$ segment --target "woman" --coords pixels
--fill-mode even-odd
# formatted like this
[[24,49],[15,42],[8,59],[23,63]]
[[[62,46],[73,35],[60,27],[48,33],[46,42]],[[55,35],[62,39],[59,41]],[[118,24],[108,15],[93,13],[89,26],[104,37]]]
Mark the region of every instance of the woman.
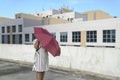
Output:
[[33,42],[34,47],[36,50],[35,54],[34,61],[33,69],[32,70],[36,72],[36,79],[39,80],[43,80],[45,72],[46,71],[48,71],[48,52],[45,50],[37,39],[36,38]]

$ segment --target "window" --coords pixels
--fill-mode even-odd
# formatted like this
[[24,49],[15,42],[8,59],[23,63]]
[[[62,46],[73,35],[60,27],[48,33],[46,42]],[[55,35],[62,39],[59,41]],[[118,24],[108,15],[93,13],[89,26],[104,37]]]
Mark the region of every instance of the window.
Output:
[[54,38],[56,39],[56,33],[54,32],[52,33],[51,33]]
[[7,43],[10,44],[10,35],[7,35]]
[[77,32],[72,32],[72,42],[80,42],[81,40],[81,35],[80,31],[75,31]]
[[12,35],[12,43],[15,44],[15,35]]
[[39,14],[36,15],[39,16]]
[[73,20],[73,18],[70,18],[71,23]]
[[60,42],[67,42],[67,32],[60,32]]
[[10,33],[10,26],[7,26],[7,33]]
[[103,30],[103,42],[106,43],[115,43],[116,39],[115,41],[116,35],[116,30]]
[[25,34],[25,42],[29,42],[29,34]]
[[19,34],[19,44],[22,44],[22,34]]
[[19,20],[21,17],[18,17]]
[[60,19],[59,15],[57,18]]
[[12,32],[16,32],[16,26],[14,26],[16,25],[12,26]]
[[6,36],[2,35],[2,43],[5,43],[4,40],[5,42],[4,37]]
[[22,25],[18,25],[18,32],[22,32]]
[[97,42],[97,31],[87,31],[86,37],[86,41],[89,42]]
[[32,36],[32,41],[35,39],[35,35],[33,33]]
[[71,19],[67,18],[68,21]]
[[5,27],[2,27],[1,31],[2,29],[2,33],[5,33]]
[[48,16],[45,17],[48,18]]

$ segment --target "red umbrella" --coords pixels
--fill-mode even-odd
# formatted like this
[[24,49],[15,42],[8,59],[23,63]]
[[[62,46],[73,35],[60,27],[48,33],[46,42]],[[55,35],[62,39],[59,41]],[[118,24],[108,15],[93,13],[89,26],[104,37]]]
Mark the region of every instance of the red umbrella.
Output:
[[58,42],[56,40],[47,30],[40,27],[35,27],[34,29],[34,33],[35,37],[39,40],[37,41],[41,41],[39,42],[41,43],[43,48],[44,48],[48,51],[55,57],[55,56],[59,56],[60,54],[60,48]]

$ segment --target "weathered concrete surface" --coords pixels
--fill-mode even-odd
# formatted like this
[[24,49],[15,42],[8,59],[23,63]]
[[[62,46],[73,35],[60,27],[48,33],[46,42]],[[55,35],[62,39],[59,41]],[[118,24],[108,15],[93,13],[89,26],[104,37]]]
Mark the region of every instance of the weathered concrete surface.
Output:
[[[32,66],[30,65],[26,65],[13,62],[6,61],[0,60],[0,80],[35,80],[35,72],[32,72],[31,69]],[[84,75],[82,75],[75,74],[71,72],[66,71],[68,72],[52,69],[50,69],[47,73],[46,71],[45,78],[44,80],[108,80],[110,79],[99,78],[94,76],[86,75],[82,76]]]

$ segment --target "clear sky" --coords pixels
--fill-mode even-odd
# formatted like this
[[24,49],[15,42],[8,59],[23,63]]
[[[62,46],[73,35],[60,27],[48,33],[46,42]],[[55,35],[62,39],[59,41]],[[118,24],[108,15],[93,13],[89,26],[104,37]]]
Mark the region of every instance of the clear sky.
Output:
[[120,0],[0,0],[0,17],[8,17],[12,18],[14,17],[16,13],[21,13],[19,12],[26,13],[32,13],[39,12],[43,10],[56,9],[58,9],[64,6],[67,6],[69,8],[75,10],[73,11],[82,12],[80,13],[93,10],[102,10],[110,14],[110,15],[120,17]]

